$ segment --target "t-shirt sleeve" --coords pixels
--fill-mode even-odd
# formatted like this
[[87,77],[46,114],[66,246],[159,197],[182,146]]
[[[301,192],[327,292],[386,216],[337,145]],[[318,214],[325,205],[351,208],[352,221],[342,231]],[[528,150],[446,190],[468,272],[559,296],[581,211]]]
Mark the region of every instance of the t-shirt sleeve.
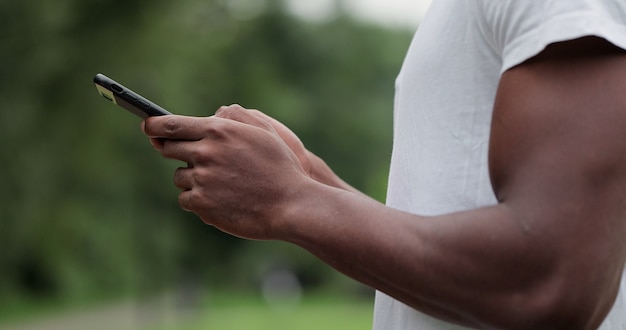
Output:
[[481,23],[484,36],[488,39],[494,50],[500,54],[502,59],[501,73],[527,60],[541,52],[545,47],[552,43],[576,39],[587,36],[595,36],[603,38],[626,51],[626,0],[553,0],[543,1],[497,0],[476,0],[478,12],[481,17]]

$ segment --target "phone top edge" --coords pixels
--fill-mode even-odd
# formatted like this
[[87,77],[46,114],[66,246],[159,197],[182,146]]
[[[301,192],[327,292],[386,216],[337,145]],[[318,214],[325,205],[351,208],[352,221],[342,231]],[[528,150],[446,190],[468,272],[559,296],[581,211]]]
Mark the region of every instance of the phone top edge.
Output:
[[103,74],[99,73],[94,76],[93,80],[96,87],[101,95],[110,101],[124,108],[134,114],[144,119],[150,116],[170,115],[173,114],[158,105],[112,79]]

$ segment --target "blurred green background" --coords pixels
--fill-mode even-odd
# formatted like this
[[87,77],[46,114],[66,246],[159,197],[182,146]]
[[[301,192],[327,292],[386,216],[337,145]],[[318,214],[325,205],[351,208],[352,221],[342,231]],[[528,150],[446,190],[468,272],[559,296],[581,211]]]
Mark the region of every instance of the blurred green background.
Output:
[[[211,115],[221,105],[237,103],[264,111],[283,122],[301,137],[307,147],[322,157],[345,180],[379,200],[384,200],[391,143],[394,80],[411,37],[409,29],[390,29],[356,21],[343,11],[340,2],[333,16],[318,22],[304,22],[289,14],[280,0],[177,0],[90,0],[0,0],[0,145],[0,329],[45,329],[61,314],[76,319],[101,311],[130,320],[129,329],[282,329],[329,329],[370,328],[372,291],[344,278],[299,248],[277,242],[249,242],[227,236],[177,207],[177,189],[171,184],[173,171],[182,164],[159,157],[139,130],[140,120],[99,97],[92,83],[93,76],[101,71],[175,113],[196,116]],[[104,329],[123,327],[105,323]]]

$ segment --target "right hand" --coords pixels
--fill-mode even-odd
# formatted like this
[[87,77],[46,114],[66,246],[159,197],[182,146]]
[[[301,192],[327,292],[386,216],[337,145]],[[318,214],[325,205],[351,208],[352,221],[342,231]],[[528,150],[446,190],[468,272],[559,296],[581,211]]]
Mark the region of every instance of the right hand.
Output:
[[[308,150],[295,133],[282,123],[258,110],[247,110],[247,112],[270,125],[295,155],[299,161],[304,173],[314,180],[320,183],[337,188],[361,194],[363,194],[345,182],[334,173],[323,160]],[[229,118],[236,120],[238,118]],[[220,116],[218,112],[217,116]]]
[[269,116],[258,110],[251,109],[246,111],[266,122],[271,126],[287,145],[297,157],[303,170],[312,178],[315,176],[312,173],[314,172],[314,160],[316,157],[309,151],[306,148],[297,135],[286,126],[277,120]]

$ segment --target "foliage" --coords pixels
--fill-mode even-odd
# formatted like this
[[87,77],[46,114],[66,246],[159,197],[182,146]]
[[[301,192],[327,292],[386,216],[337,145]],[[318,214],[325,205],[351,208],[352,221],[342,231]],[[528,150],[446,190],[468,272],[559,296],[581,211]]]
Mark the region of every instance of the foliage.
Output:
[[[113,1],[33,0],[29,1],[0,1],[0,40],[0,98],[4,101],[0,114],[0,169],[0,243],[0,302],[17,296],[66,298],[126,293],[145,294],[189,277],[199,280],[228,281],[236,274],[246,274],[246,261],[260,245],[270,247],[266,256],[256,256],[271,263],[277,252],[302,274],[321,267],[313,258],[289,246],[237,240],[203,225],[196,217],[180,210],[176,204],[177,191],[171,184],[172,171],[181,164],[159,158],[139,132],[139,120],[98,98],[90,79],[101,71],[178,114],[208,116],[222,104],[237,103],[262,110],[289,125],[311,150],[319,154],[347,181],[377,198],[383,200],[391,142],[391,114],[393,81],[409,39],[408,31],[392,31],[357,23],[342,14],[332,21],[316,24],[299,22],[283,11],[279,1],[269,1],[262,14],[240,21],[230,14],[227,2],[190,0],[171,2],[152,0]],[[328,272],[317,271],[321,282]]]

